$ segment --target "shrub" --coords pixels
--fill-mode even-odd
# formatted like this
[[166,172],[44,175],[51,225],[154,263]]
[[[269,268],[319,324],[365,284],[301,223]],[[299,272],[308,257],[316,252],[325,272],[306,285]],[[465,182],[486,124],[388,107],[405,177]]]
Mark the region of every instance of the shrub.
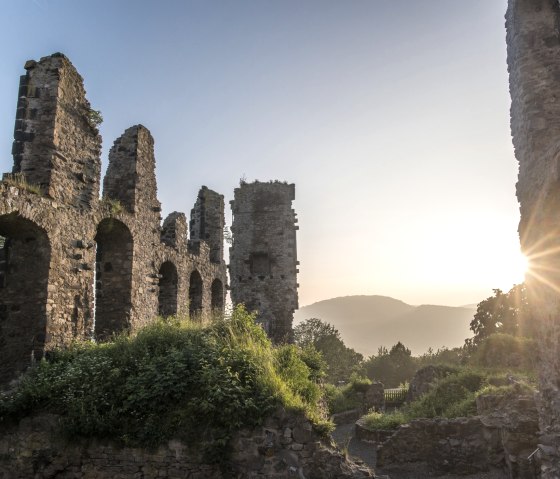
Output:
[[307,401],[305,402],[313,403],[318,401],[321,396],[321,390],[317,383],[310,379],[312,375],[311,370],[302,359],[302,350],[293,345],[284,345],[275,350],[275,356],[277,364],[277,369],[280,376],[290,387],[294,391]]
[[329,413],[330,415],[359,408],[362,404],[362,400],[355,392],[350,384],[342,386],[336,386],[329,384],[325,384],[325,397]]
[[368,429],[375,430],[390,430],[395,429],[408,421],[407,416],[401,411],[395,411],[390,413],[385,414],[377,412],[371,412],[364,416],[364,424]]
[[507,397],[513,397],[521,395],[531,395],[535,393],[536,389],[530,384],[524,381],[520,381],[512,384],[500,385],[498,386],[490,384],[477,391],[476,396],[483,395],[493,395]]
[[300,357],[303,362],[308,366],[310,373],[310,378],[315,381],[318,382],[325,378],[328,366],[321,353],[314,348],[314,347],[310,345],[300,349],[301,352]]
[[509,334],[497,333],[489,336],[481,342],[473,353],[470,362],[476,366],[490,368],[514,368],[520,370],[534,370],[537,359],[538,349],[533,339],[513,336]]
[[101,124],[103,121],[103,117],[100,110],[89,109],[87,113],[87,119],[90,126],[94,128],[98,128]]
[[309,378],[310,372],[296,348],[288,345],[275,351],[262,328],[255,324],[254,317],[239,306],[229,316],[205,326],[185,321],[159,319],[133,336],[122,335],[105,344],[76,344],[63,351],[55,352],[48,361],[43,361],[22,379],[20,386],[13,393],[0,396],[0,425],[32,412],[47,411],[61,415],[63,429],[68,436],[91,436],[112,438],[126,445],[155,446],[173,437],[177,437],[193,447],[199,447],[209,461],[222,457],[229,439],[237,429],[258,425],[277,405],[306,412],[322,431],[331,427],[321,420],[318,399],[320,394],[318,385]]
[[[406,413],[409,418],[416,418],[420,417],[429,418],[438,416],[451,417],[457,417],[457,415],[463,415],[464,411],[472,410],[474,403],[474,393],[481,388],[485,380],[485,373],[474,371],[466,369],[446,377],[437,382],[433,389],[422,397],[406,406]],[[461,402],[461,406],[457,405]]]

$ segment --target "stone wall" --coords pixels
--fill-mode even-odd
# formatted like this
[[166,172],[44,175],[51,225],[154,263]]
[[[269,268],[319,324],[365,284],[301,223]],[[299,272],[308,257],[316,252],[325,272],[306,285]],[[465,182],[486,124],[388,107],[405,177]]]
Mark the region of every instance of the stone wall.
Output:
[[295,185],[277,182],[255,182],[241,184],[234,192],[234,199],[231,203],[233,215],[232,231],[233,235],[233,243],[230,249],[230,274],[232,303],[244,303],[249,311],[258,311],[258,319],[274,342],[291,341],[293,314],[298,307],[297,284],[297,264],[296,240],[297,220],[291,203],[295,198]]
[[206,208],[209,237],[196,237],[196,245],[187,245],[187,220],[182,213],[171,213],[162,228],[155,173],[154,141],[149,131],[141,125],[131,127],[115,142],[109,156],[109,166],[104,182],[103,200],[99,200],[101,139],[92,117],[92,110],[86,98],[82,79],[65,55],[55,54],[26,64],[27,74],[21,78],[14,134],[14,165],[12,174],[6,174],[0,186],[0,355],[0,385],[8,381],[49,350],[66,344],[75,339],[106,339],[116,332],[141,327],[157,315],[188,312],[191,301],[191,279],[197,277],[198,313],[209,314],[212,308],[223,309],[227,278],[218,229],[223,230],[223,196],[204,188],[202,196],[212,205]]
[[560,45],[559,33],[560,8],[557,0],[510,0],[506,17],[509,75],[511,99],[511,126],[516,157],[519,163],[519,180],[517,184],[517,194],[520,204],[521,217],[519,231],[522,249],[530,259],[532,272],[526,278],[529,301],[533,308],[533,319],[538,324],[541,362],[540,369],[540,388],[541,451],[543,455],[543,478],[560,477],[560,359],[560,216],[558,212],[560,201]]
[[[488,395],[477,398],[478,416],[452,419],[439,418],[431,419],[418,419],[400,427],[377,448],[377,465],[381,467],[407,463],[426,463],[434,473],[473,474],[494,469],[507,470],[508,477],[528,479],[538,477],[538,465],[527,459],[536,450],[538,439],[538,424],[537,411],[534,400],[531,396],[506,397]],[[539,456],[533,457],[535,462]]]
[[122,448],[106,441],[67,441],[61,437],[57,428],[57,417],[45,415],[24,419],[18,425],[0,433],[0,479],[50,478],[81,479],[175,478],[218,479],[223,477],[266,478],[334,479],[374,477],[372,472],[366,468],[349,462],[330,442],[322,439],[313,431],[311,425],[301,415],[288,413],[280,407],[276,413],[267,420],[264,426],[251,430],[241,431],[231,442],[231,460],[223,468],[205,463],[198,452],[187,447],[179,441],[173,440],[154,450],[135,448]]

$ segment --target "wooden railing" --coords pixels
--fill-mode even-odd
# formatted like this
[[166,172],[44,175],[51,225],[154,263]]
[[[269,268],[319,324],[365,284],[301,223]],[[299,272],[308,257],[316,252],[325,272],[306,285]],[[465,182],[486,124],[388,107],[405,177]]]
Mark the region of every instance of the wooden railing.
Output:
[[408,391],[408,388],[391,388],[384,390],[385,404],[387,406],[400,406],[405,402]]

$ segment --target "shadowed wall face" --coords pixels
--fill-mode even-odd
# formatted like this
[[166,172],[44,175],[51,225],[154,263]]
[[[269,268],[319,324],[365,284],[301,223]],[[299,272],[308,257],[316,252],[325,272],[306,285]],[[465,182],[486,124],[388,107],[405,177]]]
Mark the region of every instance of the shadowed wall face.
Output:
[[203,283],[202,278],[199,272],[195,270],[191,273],[190,277],[189,286],[189,313],[191,318],[198,315],[202,312],[203,302]]
[[222,312],[224,307],[224,288],[223,284],[219,279],[215,279],[212,283],[211,288],[211,305],[212,311]]
[[46,314],[50,258],[50,245],[46,233],[32,222],[9,215],[0,216],[0,233],[4,239],[0,251],[0,359],[0,383],[8,380],[31,365],[33,360],[38,360],[43,357],[46,338]]
[[99,340],[107,340],[112,334],[120,332],[130,327],[132,269],[133,241],[129,229],[122,223],[113,219],[108,219],[101,222],[95,239],[97,243],[96,266],[95,336]]
[[506,17],[509,74],[511,99],[511,126],[516,157],[519,163],[519,178],[517,190],[521,213],[519,231],[522,249],[530,260],[530,271],[525,279],[534,320],[537,324],[540,346],[540,394],[541,452],[543,456],[543,478],[560,477],[560,380],[560,213],[560,65],[560,43],[559,34],[560,8],[557,0],[510,0]]
[[173,263],[169,261],[163,263],[159,271],[159,305],[158,312],[160,316],[165,317],[177,314],[178,282],[177,269]]

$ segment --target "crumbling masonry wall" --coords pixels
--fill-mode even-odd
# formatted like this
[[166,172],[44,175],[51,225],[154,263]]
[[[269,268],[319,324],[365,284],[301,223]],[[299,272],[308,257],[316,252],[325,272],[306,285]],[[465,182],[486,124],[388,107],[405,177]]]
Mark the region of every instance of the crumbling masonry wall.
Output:
[[[102,340],[121,330],[138,328],[159,314],[186,313],[189,309],[190,278],[196,273],[200,278],[199,312],[204,314],[217,307],[222,308],[227,280],[223,249],[214,232],[223,230],[223,197],[203,187],[198,198],[207,198],[205,213],[197,215],[197,233],[189,245],[187,222],[185,214],[174,212],[161,224],[155,172],[154,141],[148,130],[140,124],[129,128],[115,142],[109,156],[109,166],[104,182],[103,200],[99,198],[101,139],[79,74],[63,54],[54,55],[24,64],[27,71],[20,81],[13,145],[14,166],[11,174],[6,174],[0,186],[0,359],[0,384],[7,382],[51,349],[67,344],[73,340],[95,337]],[[200,231],[210,233],[201,238]],[[213,295],[223,298],[220,303]]]
[[258,319],[274,342],[292,341],[292,324],[294,311],[298,308],[297,277],[296,230],[298,229],[296,215],[292,207],[292,202],[295,198],[295,185],[277,182],[257,182],[251,183],[242,183],[234,192],[234,199],[231,203],[233,215],[232,231],[233,243],[230,249],[230,275],[232,300],[234,304],[244,303],[249,311],[258,311]]
[[527,275],[526,281],[534,321],[538,323],[541,360],[540,369],[540,449],[542,456],[542,478],[560,478],[560,212],[560,40],[559,36],[560,8],[557,0],[510,0],[506,17],[509,74],[511,99],[511,126],[516,157],[519,163],[519,178],[517,190],[521,213],[519,231],[522,248],[530,259],[532,272]]

